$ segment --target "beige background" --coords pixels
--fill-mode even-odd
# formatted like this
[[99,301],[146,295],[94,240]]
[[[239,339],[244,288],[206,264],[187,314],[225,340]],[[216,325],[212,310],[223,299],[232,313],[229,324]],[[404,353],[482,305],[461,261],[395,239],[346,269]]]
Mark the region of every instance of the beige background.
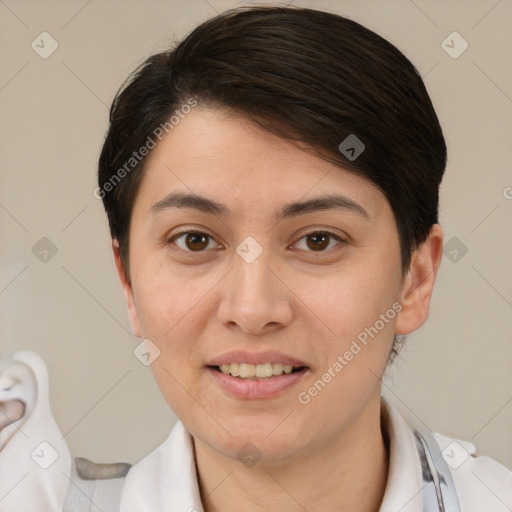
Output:
[[[147,1],[54,1],[0,0],[0,33],[3,65],[0,74],[1,134],[0,230],[1,234],[0,307],[0,357],[19,349],[34,349],[45,359],[50,372],[50,387],[54,414],[73,454],[104,462],[113,460],[135,462],[164,440],[175,420],[155,385],[149,368],[144,367],[131,353],[139,342],[131,333],[109,249],[107,224],[100,201],[93,197],[97,159],[107,125],[108,107],[116,90],[131,70],[151,53],[162,50],[173,37],[181,38],[198,23],[223,10],[241,4],[227,0]],[[444,256],[428,323],[409,337],[407,347],[385,381],[385,395],[403,411],[413,414],[439,433],[474,442],[481,454],[487,454],[512,467],[512,228],[512,174],[512,70],[510,65],[512,10],[511,0],[476,0],[294,1],[294,5],[322,8],[351,17],[389,39],[411,59],[424,78],[445,131],[450,157],[441,195],[441,220],[447,241],[456,236],[468,251],[457,263]],[[455,30],[469,43],[469,48],[455,60],[444,51],[440,43]],[[43,30],[48,32],[60,45],[52,55],[43,60],[30,46]],[[42,237],[50,238],[58,252],[44,264],[31,250]]]

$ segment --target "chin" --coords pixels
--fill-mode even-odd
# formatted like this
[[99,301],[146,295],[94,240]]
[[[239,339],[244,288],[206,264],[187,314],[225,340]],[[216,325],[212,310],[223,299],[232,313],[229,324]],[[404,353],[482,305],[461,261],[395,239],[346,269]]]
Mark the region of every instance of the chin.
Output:
[[287,428],[283,425],[278,425],[282,420],[282,416],[271,420],[264,420],[255,423],[252,419],[242,420],[238,419],[236,425],[224,424],[229,434],[221,428],[220,434],[223,438],[209,438],[211,431],[206,432],[206,437],[201,436],[205,441],[216,449],[221,454],[244,462],[248,456],[253,461],[257,459],[271,464],[288,458],[297,454],[299,442],[304,443],[303,436],[298,436],[297,425],[291,425]]

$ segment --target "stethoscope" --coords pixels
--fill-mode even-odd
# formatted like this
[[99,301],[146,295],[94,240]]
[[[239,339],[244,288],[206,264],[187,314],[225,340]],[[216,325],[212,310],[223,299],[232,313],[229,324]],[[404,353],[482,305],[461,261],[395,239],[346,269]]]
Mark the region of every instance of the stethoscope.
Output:
[[461,512],[460,506],[455,486],[448,466],[442,454],[441,447],[430,431],[417,428],[414,431],[414,435],[421,462],[423,485],[422,489],[423,501],[423,512]]

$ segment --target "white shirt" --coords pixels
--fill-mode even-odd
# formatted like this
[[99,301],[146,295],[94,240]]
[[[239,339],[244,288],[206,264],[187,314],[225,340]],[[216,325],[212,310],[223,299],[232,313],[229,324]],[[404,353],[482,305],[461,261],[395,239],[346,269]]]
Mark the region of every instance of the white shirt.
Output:
[[[192,438],[182,422],[178,421],[165,442],[131,468],[126,478],[121,499],[121,512],[203,512],[196,474]],[[461,512],[512,512],[512,472],[504,466],[488,457],[474,457],[476,450],[472,443],[451,439],[434,433],[446,456],[453,459],[451,473],[459,499]],[[390,442],[390,455],[388,481],[379,512],[423,512],[422,488],[423,484],[420,459],[413,432],[399,412],[383,398],[382,403],[382,423]]]

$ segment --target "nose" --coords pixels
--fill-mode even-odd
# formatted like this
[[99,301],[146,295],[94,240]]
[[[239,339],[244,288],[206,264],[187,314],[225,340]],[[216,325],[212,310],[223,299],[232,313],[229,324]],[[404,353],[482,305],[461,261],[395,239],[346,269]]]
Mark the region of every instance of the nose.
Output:
[[248,262],[237,253],[234,257],[234,266],[223,281],[222,298],[218,310],[218,318],[225,326],[253,335],[265,334],[279,329],[289,324],[293,316],[293,311],[291,299],[293,294],[278,275],[277,263],[268,256],[270,251],[266,248],[254,261]]

